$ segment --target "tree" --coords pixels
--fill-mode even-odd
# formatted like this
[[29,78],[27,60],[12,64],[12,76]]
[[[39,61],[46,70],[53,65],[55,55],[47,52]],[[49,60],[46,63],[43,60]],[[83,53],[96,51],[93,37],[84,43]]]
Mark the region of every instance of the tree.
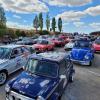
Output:
[[46,19],[46,23],[47,31],[49,31],[50,27],[50,23],[49,14],[47,13]]
[[41,32],[43,28],[43,17],[41,12],[39,15],[39,25]]
[[56,17],[52,18],[52,29],[54,33],[55,31],[56,26],[56,22],[55,18]]
[[6,28],[6,19],[4,10],[1,6],[0,8],[0,28]]
[[60,17],[58,20],[58,27],[60,34],[62,30],[62,19]]
[[36,14],[34,21],[33,20],[33,25],[36,30],[37,33],[37,29],[39,28],[39,21],[37,16]]

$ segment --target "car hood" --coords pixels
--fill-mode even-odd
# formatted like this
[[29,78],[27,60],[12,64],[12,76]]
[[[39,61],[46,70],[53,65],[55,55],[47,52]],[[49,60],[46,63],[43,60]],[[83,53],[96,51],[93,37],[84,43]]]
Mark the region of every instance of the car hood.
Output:
[[96,48],[100,48],[100,44],[93,44],[93,47]]
[[55,81],[50,78],[45,77],[41,76],[33,75],[33,76],[28,74],[27,72],[23,72],[14,82],[12,85],[12,89],[19,92],[19,93],[32,98],[35,98],[39,95],[43,95],[44,92],[45,94],[50,87],[51,89],[51,86],[54,86],[55,82]]
[[43,48],[47,45],[40,44],[39,44],[32,45],[36,48]]
[[75,43],[69,43],[64,46],[67,47],[73,48],[74,44]]
[[77,48],[73,48],[71,54],[72,59],[79,60],[83,60],[85,55],[90,51],[90,48],[79,48],[81,49]]
[[0,59],[0,64],[1,68],[3,64],[4,66],[4,62],[5,63],[9,60],[7,59]]

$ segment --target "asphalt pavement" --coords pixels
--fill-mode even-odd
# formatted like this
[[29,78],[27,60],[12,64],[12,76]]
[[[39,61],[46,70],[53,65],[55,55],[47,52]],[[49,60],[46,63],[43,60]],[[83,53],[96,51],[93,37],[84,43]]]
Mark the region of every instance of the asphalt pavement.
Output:
[[[100,54],[95,54],[95,59],[94,57],[93,65],[91,66],[83,66],[76,64],[74,64],[74,67],[76,71],[74,79],[74,82],[69,84],[68,85],[66,88],[66,89],[62,97],[62,100],[100,100]],[[5,100],[5,92],[4,90],[5,86],[6,85],[0,87],[0,100]],[[17,72],[13,74],[9,77],[9,80],[15,77],[22,72],[20,71]],[[60,49],[55,50],[57,51],[65,51],[62,48]]]

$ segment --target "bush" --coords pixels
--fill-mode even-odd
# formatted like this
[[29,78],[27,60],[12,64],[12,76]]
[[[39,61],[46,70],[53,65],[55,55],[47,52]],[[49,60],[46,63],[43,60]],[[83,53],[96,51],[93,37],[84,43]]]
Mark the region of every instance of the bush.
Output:
[[0,29],[0,37],[3,37],[7,32],[7,30],[5,29]]
[[44,35],[49,35],[51,33],[49,31],[45,30],[41,31],[38,31],[37,34]]

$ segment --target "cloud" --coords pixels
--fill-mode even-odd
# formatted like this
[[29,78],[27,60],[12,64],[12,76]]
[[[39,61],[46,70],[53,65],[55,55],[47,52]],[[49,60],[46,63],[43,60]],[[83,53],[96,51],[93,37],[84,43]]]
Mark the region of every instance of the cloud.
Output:
[[96,22],[89,24],[89,26],[96,30],[100,30],[100,22],[96,23]]
[[73,22],[73,24],[77,27],[84,27],[85,25],[85,23],[83,22]]
[[58,6],[82,6],[92,2],[92,0],[43,0],[43,1],[48,3],[49,5]]
[[21,17],[15,14],[13,16],[14,18],[21,19]]
[[34,13],[41,12],[45,12],[49,11],[49,10],[45,3],[42,2],[38,0],[0,0],[0,3],[2,6],[6,11],[10,11],[18,13],[25,13],[23,14]]
[[25,25],[27,24],[23,25],[25,24],[21,24],[17,22],[7,21],[7,27],[10,28],[25,29],[28,30],[33,29],[32,25],[27,25],[29,24]]
[[91,15],[94,16],[100,15],[100,5],[93,7],[91,7],[85,10],[86,13]]
[[80,11],[68,11],[64,12],[60,14],[59,13],[56,17],[57,20],[60,16],[64,21],[68,22],[75,21],[80,21],[81,18],[85,17],[86,14],[84,12]]

